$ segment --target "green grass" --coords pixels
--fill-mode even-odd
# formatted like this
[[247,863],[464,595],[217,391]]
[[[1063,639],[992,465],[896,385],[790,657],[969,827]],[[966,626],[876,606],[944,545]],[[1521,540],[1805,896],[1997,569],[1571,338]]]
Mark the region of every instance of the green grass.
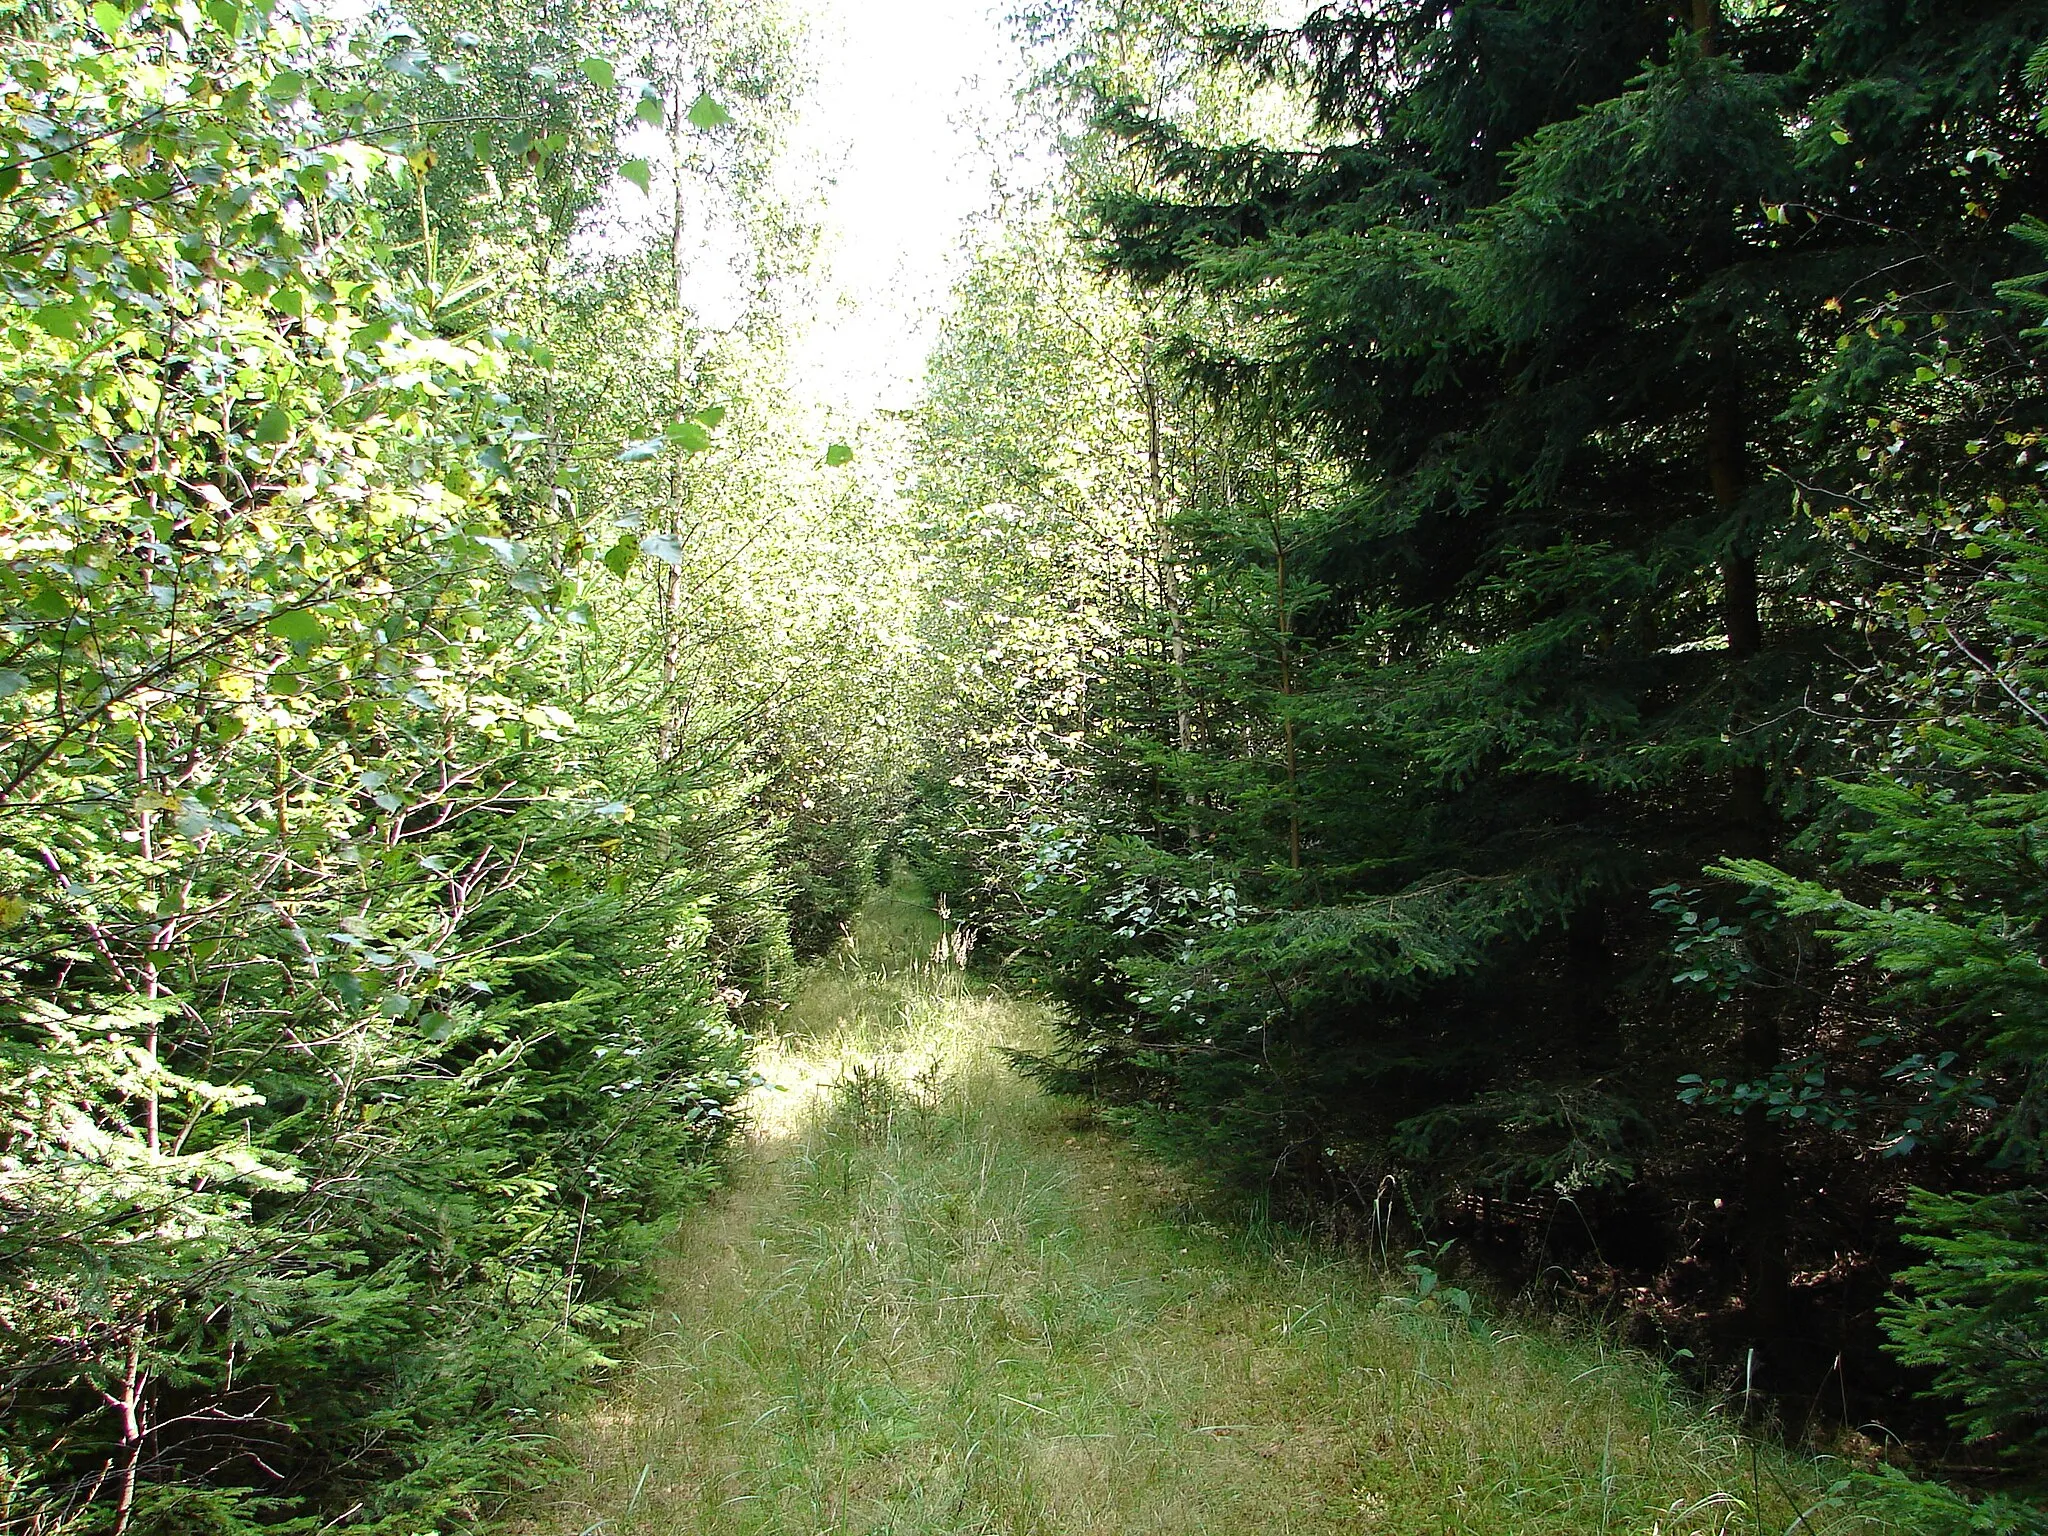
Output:
[[1384,1533],[1388,1536],[1573,1532],[1841,1532],[1855,1522],[1815,1507],[1821,1478],[1810,1464],[1744,1443],[1728,1423],[1685,1403],[1649,1361],[1539,1329],[1489,1328],[1399,1279],[1313,1245],[1173,1217],[1189,1204],[1172,1180],[1006,1070],[1001,1047],[1041,1045],[1042,1014],[961,978],[939,920],[902,884],[869,907],[836,960],[818,968],[762,1064],[766,1077],[752,1148],[729,1193],[690,1225],[666,1262],[664,1307],[631,1372],[562,1434],[562,1475],[531,1504],[523,1530],[556,1533],[1031,1533]]

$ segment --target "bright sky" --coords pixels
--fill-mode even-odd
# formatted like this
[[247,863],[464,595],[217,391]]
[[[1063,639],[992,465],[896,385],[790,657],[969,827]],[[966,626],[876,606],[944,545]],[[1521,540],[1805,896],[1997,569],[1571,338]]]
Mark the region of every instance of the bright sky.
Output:
[[854,412],[910,405],[947,290],[959,269],[965,225],[990,202],[992,160],[979,146],[979,131],[999,136],[1008,121],[1020,60],[1002,20],[1006,0],[801,0],[811,20],[819,80],[804,106],[796,138],[799,155],[816,155],[828,174],[819,308],[799,349],[798,386],[828,405]]

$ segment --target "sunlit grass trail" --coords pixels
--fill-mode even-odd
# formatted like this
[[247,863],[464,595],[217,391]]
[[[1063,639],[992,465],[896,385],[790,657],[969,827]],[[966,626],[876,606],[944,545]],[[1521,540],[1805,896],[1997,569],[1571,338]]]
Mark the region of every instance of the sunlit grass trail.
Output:
[[1000,1048],[1041,1043],[1042,1015],[964,980],[938,953],[945,926],[902,883],[865,912],[843,953],[818,970],[767,1058],[752,1145],[736,1182],[715,1208],[693,1219],[667,1262],[666,1299],[634,1371],[564,1432],[564,1473],[530,1507],[526,1530],[556,1533],[1256,1533],[1824,1532],[1844,1522],[1810,1510],[1815,1475],[1784,1455],[1753,1455],[1723,1423],[1683,1405],[1647,1363],[1586,1344],[1485,1329],[1353,1258],[1183,1218],[1187,1203],[1153,1170],[1007,1070]]

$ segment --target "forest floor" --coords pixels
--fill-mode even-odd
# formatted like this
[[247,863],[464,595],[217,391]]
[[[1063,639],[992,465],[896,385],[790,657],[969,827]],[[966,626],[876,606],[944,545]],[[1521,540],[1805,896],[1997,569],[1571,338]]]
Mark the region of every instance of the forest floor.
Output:
[[628,1371],[561,1430],[560,1470],[517,1527],[536,1536],[987,1533],[1038,1536],[1104,1532],[1531,1536],[1549,1532],[1792,1533],[1824,1536],[1862,1526],[1818,1497],[1826,1477],[1809,1462],[1746,1442],[1642,1358],[1538,1324],[1512,1329],[1469,1319],[1449,1289],[1283,1233],[1202,1219],[1190,1192],[1071,1105],[1050,1099],[1009,1069],[1003,1050],[1044,1045],[1044,1012],[964,978],[921,894],[902,883],[870,904],[839,953],[817,968],[765,1055],[748,1147],[729,1189],[687,1223],[666,1261],[665,1298]]

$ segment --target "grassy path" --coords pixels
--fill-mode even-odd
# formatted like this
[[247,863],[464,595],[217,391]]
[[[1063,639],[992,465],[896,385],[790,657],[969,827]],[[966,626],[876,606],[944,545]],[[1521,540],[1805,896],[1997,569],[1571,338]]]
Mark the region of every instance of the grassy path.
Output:
[[1753,1456],[1718,1422],[1682,1406],[1643,1362],[1548,1338],[1490,1331],[1341,1257],[1180,1220],[1160,1176],[1005,1070],[999,1047],[1037,1041],[1043,1020],[1030,1007],[979,991],[931,959],[942,927],[901,893],[872,905],[840,960],[818,971],[763,1070],[770,1078],[745,1167],[721,1202],[692,1221],[668,1261],[666,1304],[628,1379],[565,1433],[563,1476],[531,1506],[530,1532],[652,1533],[1029,1533],[1376,1533],[1435,1536],[1451,1533],[1840,1531],[1842,1516],[1798,1515],[1816,1479],[1785,1456]]

